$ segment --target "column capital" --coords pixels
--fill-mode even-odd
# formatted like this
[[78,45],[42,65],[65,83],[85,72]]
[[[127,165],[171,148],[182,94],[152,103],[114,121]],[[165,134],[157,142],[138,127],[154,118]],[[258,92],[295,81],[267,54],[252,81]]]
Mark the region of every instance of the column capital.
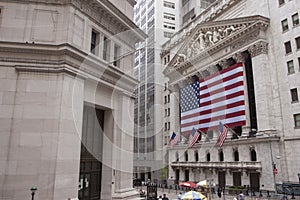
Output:
[[248,50],[252,58],[257,56],[261,54],[268,54],[268,43],[264,41],[261,41],[257,42],[248,48]]

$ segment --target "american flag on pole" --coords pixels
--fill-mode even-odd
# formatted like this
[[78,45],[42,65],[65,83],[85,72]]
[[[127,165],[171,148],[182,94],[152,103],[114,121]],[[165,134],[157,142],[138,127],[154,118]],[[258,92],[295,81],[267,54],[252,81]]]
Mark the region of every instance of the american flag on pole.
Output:
[[217,145],[218,143],[219,147],[223,147],[222,146],[227,136],[228,130],[229,129],[224,123],[223,125],[220,121],[219,126],[219,135],[217,141]]
[[191,135],[189,137],[189,147],[192,147],[198,140],[201,135],[201,133],[195,129],[193,127]]
[[246,120],[245,113],[244,93],[243,76],[243,64],[238,63],[206,78],[195,82],[181,89],[180,90],[181,120],[181,134],[185,136],[190,134],[193,128],[198,129],[206,133],[208,129],[217,129],[221,119],[229,127],[240,126],[245,125]]
[[175,132],[173,132],[170,138],[169,142],[169,146],[172,147],[179,141],[180,136],[178,134],[177,136]]

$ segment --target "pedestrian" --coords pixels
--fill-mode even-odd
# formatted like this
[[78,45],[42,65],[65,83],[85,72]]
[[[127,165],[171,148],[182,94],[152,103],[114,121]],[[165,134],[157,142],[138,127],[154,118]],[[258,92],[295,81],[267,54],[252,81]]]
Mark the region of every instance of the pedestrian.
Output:
[[162,196],[160,195],[158,199],[158,200],[162,200]]
[[178,195],[178,200],[182,199],[181,198],[182,193],[181,191]]
[[239,195],[239,200],[245,200],[245,198],[243,192],[241,191]]
[[165,195],[167,194],[163,194],[163,196],[162,200],[169,200],[169,198]]

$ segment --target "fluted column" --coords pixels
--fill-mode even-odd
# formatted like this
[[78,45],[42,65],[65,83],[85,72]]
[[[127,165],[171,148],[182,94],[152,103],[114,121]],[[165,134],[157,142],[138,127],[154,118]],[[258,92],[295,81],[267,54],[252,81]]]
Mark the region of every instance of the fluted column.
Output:
[[271,103],[272,105],[271,98],[270,99],[272,90],[271,83],[271,71],[268,60],[268,43],[260,41],[251,46],[248,50],[251,56],[252,62],[253,76],[255,96],[260,98],[255,99],[256,103],[256,107],[257,121],[258,131],[267,130],[272,129],[271,124],[272,108]]

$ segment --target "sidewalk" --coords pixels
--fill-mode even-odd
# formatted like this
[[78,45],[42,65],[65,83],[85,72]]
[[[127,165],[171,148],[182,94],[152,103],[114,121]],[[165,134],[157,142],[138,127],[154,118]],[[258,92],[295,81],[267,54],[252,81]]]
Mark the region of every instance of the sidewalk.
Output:
[[[158,196],[161,195],[165,194],[168,196],[169,200],[177,200],[178,198],[179,193],[185,193],[185,191],[179,190],[169,189],[161,188],[157,188],[157,192]],[[259,197],[259,194],[256,194],[256,196],[246,196],[245,194],[245,200],[281,200],[283,196],[284,195],[278,195],[274,196],[274,195],[269,198],[268,199],[266,195],[264,195],[261,197]],[[210,200],[233,200],[236,195],[232,195],[226,194],[221,196],[223,197],[219,198],[216,194],[211,194],[211,197],[207,196],[207,199]],[[139,186],[134,188],[138,189],[136,190],[138,191],[141,189],[145,191],[147,191],[147,190],[146,186]],[[300,200],[300,196],[295,196],[295,200]],[[287,199],[290,200],[291,198],[290,194],[289,196],[288,194]]]

